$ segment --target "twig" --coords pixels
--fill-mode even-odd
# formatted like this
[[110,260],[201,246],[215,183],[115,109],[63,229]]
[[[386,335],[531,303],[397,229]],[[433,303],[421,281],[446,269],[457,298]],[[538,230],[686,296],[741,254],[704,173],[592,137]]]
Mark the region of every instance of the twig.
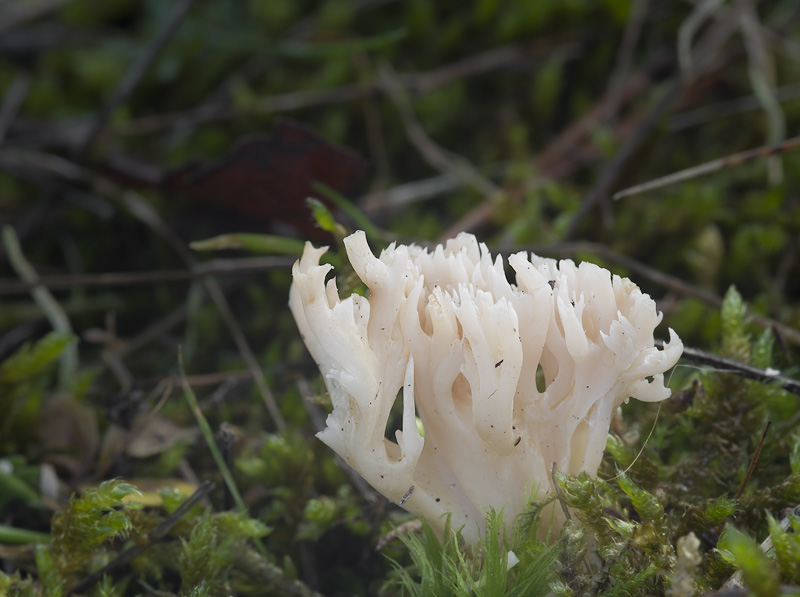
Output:
[[188,313],[188,309],[185,303],[184,303],[143,330],[124,344],[119,350],[119,357],[123,358],[136,352],[155,340],[164,336],[168,331],[182,322],[186,319]]
[[[190,375],[186,376],[187,383],[194,387],[198,387],[215,386],[225,382],[226,380],[239,381],[252,379],[252,373],[246,369],[241,370]],[[173,377],[167,377],[165,378],[154,378],[138,380],[137,384],[139,387],[161,382],[165,380],[173,381],[181,381]]]
[[772,425],[772,421],[768,420],[756,449],[752,457],[745,475],[741,484],[734,497],[735,500],[740,498],[744,491],[753,473],[769,431]]
[[216,260],[201,264],[192,269],[182,270],[155,270],[140,272],[115,272],[41,277],[34,281],[21,281],[0,279],[0,296],[26,293],[38,286],[50,289],[65,289],[95,287],[116,287],[152,284],[162,282],[171,282],[190,281],[209,276],[241,276],[270,270],[290,267],[295,259],[280,257],[253,257],[236,259]]
[[462,186],[461,180],[452,174],[448,173],[424,179],[398,185],[385,190],[374,191],[359,200],[358,204],[369,205],[374,204],[379,194],[384,204],[387,208],[396,208],[437,196]]
[[615,200],[652,190],[687,180],[725,168],[740,165],[755,160],[792,151],[800,147],[800,135],[773,145],[768,145],[734,154],[698,165],[622,190],[614,194],[613,199]]
[[[187,375],[187,382],[194,388],[212,386],[216,386],[227,381],[235,382],[252,381],[252,372],[246,368],[239,370]],[[308,358],[307,362],[290,364],[284,363],[265,367],[265,371],[275,374],[295,373],[310,374],[318,370],[312,360]],[[176,376],[169,377],[153,377],[137,379],[134,384],[134,388],[145,388],[167,382],[172,383],[179,383],[180,379]],[[324,428],[324,424],[320,429]]]
[[[689,347],[684,347],[682,358],[699,364],[712,366],[716,370],[734,374],[744,378],[775,386],[794,394],[800,397],[800,381],[780,375],[779,373],[761,369],[732,359],[715,355]],[[664,345],[660,342],[656,342],[660,346]]]
[[153,40],[142,54],[130,68],[121,82],[97,116],[91,127],[76,149],[75,155],[82,159],[104,127],[116,108],[124,102],[133,91],[147,71],[159,53],[170,39],[189,10],[196,0],[177,0],[163,25]]
[[145,543],[133,546],[122,552],[110,562],[78,583],[69,590],[70,595],[84,592],[98,582],[106,575],[119,568],[126,565],[141,554],[152,545],[162,540],[172,528],[193,506],[207,495],[214,487],[213,483],[206,481],[172,513],[150,532]]

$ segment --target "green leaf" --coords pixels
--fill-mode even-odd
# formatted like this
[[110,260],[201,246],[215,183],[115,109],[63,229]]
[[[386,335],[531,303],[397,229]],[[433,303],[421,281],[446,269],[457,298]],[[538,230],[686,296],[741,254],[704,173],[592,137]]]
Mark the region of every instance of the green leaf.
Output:
[[780,566],[783,576],[790,582],[794,584],[800,583],[800,537],[797,533],[796,530],[800,524],[800,517],[793,514],[788,514],[788,520],[791,528],[795,529],[795,532],[788,532],[782,528],[780,523],[773,518],[772,516],[768,515],[768,521],[769,533],[773,543],[776,559]]
[[379,229],[373,224],[369,218],[350,201],[345,197],[323,183],[314,181],[311,187],[335,204],[340,209],[344,212],[366,233],[368,237],[376,240],[382,237]]
[[340,226],[336,221],[333,215],[327,207],[319,200],[312,198],[308,198],[307,202],[312,212],[312,214],[315,220],[320,227],[327,232],[335,234],[339,231]]
[[744,582],[746,587],[753,593],[763,597],[770,597],[780,595],[780,581],[774,561],[767,557],[755,540],[741,532],[729,524],[719,540],[717,550],[724,558],[738,567],[742,572]]
[[2,525],[0,525],[0,543],[19,544],[25,544],[48,543],[50,540],[50,536],[44,533]]
[[77,340],[74,335],[60,332],[51,332],[34,344],[25,344],[0,365],[0,384],[20,384],[33,378],[48,365],[57,359],[66,348]]

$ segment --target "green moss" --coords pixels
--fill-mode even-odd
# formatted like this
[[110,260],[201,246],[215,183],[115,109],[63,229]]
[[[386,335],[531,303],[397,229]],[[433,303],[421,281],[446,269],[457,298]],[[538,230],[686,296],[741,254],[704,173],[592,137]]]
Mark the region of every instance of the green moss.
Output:
[[[429,525],[423,520],[420,535],[399,533],[398,537],[408,549],[413,564],[404,566],[393,559],[394,579],[384,588],[399,587],[403,596],[432,597],[439,595],[467,596],[471,595],[520,597],[546,595],[553,580],[555,549],[535,539],[536,529],[529,526],[537,517],[538,504],[534,504],[532,518],[530,513],[524,514],[518,521],[509,541],[501,512],[489,511],[485,517],[486,529],[480,545],[471,551],[463,546],[460,531],[452,529],[448,518],[442,539],[438,538]],[[509,558],[518,558],[518,562],[512,566]]]

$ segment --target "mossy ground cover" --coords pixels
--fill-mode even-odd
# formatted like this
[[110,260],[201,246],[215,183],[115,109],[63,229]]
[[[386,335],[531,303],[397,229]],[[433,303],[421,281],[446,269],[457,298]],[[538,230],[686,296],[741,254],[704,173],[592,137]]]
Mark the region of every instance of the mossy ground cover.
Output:
[[[0,363],[0,594],[27,595],[592,595],[795,594],[800,588],[800,407],[794,390],[800,337],[800,156],[789,142],[800,124],[800,7],[788,0],[679,3],[611,0],[545,2],[319,1],[74,0],[48,3],[11,1],[0,4]],[[660,405],[630,403],[614,421],[598,478],[554,476],[570,519],[560,534],[542,542],[543,504],[534,500],[513,529],[492,512],[482,547],[466,551],[454,527],[441,539],[370,489],[315,439],[330,403],[286,307],[292,262],[307,239],[332,246],[330,258],[344,271],[336,250],[345,232],[366,229],[375,248],[396,240],[430,243],[466,228],[504,255],[523,248],[548,256],[591,260],[632,279],[657,300],[667,325],[712,361],[685,359],[669,374],[673,397]],[[725,160],[689,177],[613,201],[614,192],[765,145],[758,156]],[[339,289],[355,285],[340,272]],[[762,376],[740,376],[746,364]]]

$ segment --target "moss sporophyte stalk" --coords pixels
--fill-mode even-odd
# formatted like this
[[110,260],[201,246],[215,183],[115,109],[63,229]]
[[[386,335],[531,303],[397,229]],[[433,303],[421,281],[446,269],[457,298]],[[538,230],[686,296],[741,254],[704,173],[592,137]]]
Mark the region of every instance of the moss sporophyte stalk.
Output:
[[[290,306],[302,336],[321,371],[334,407],[318,436],[376,489],[441,532],[448,512],[468,543],[478,543],[488,510],[502,511],[508,524],[525,509],[527,495],[552,491],[552,467],[572,476],[584,471],[594,476],[600,465],[613,412],[630,397],[652,402],[669,397],[662,375],[681,357],[683,343],[672,330],[662,350],[655,348],[653,333],[661,318],[653,300],[630,281],[588,262],[556,261],[521,252],[507,258],[516,282],[508,282],[501,257],[493,258],[486,246],[465,232],[430,251],[415,245],[391,245],[377,257],[369,249],[365,233],[358,231],[343,241],[352,267],[369,290],[369,298],[355,294],[341,299],[334,279],[325,281],[333,266],[319,264],[326,249],[306,244],[302,257],[294,264]],[[393,405],[402,398],[402,422],[393,441],[384,435]],[[545,384],[536,384],[539,369]],[[553,511],[556,528],[562,523]],[[421,418],[424,435],[416,424]]]

